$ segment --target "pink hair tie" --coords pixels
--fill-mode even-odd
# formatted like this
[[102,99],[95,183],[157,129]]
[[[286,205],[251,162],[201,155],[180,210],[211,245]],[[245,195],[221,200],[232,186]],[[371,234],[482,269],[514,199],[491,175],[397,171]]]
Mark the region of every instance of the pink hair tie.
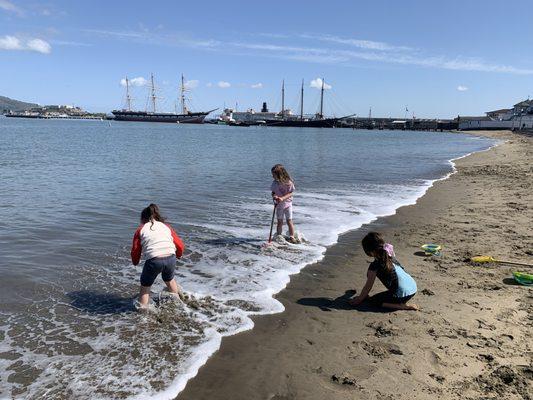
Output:
[[383,249],[387,252],[390,257],[395,257],[394,248],[393,250],[393,245],[388,243],[386,243],[383,245]]

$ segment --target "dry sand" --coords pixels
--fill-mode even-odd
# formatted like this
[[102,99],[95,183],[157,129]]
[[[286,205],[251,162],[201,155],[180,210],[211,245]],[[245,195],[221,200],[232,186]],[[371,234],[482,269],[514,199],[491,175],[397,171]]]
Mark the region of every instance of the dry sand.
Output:
[[[519,286],[511,279],[513,268],[501,265],[473,265],[467,261],[473,255],[492,255],[499,258],[533,263],[533,138],[505,132],[492,132],[483,134],[508,140],[496,148],[461,159],[457,163],[458,172],[447,180],[438,182],[413,206],[402,207],[396,214],[342,236],[338,244],[330,248],[321,262],[307,267],[276,297],[286,306],[286,311],[276,315],[256,317],[254,330],[224,339],[221,348],[188,384],[178,399],[183,400],[334,399],[533,399],[532,335],[533,331],[533,291],[531,287]],[[353,309],[346,304],[347,290],[362,289],[369,259],[362,253],[360,238],[369,230],[378,230],[394,245],[398,258],[417,281],[419,290],[413,301],[421,307],[421,311],[380,312],[374,309]],[[420,245],[428,241],[443,245],[443,253],[439,258],[420,255]],[[383,290],[378,282],[372,292]]]

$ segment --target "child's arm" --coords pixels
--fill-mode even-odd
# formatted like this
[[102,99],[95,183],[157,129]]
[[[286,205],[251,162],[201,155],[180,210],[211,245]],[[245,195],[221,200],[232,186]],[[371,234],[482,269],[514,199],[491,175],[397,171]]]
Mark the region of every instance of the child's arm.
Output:
[[370,269],[367,273],[367,280],[363,288],[362,289],[360,294],[351,300],[350,299],[350,304],[354,305],[358,305],[362,303],[368,296],[369,293],[372,288],[377,275],[376,271],[370,271]]
[[274,191],[273,194],[274,200],[276,200],[279,202],[285,201],[286,200],[292,197],[295,189],[293,184],[291,182],[291,185],[288,193],[282,196],[275,196]]
[[142,228],[142,226],[136,230],[136,231],[134,235],[133,240],[131,251],[131,256],[132,264],[135,266],[139,264],[141,256],[142,250],[141,240],[140,237],[140,232]]
[[181,239],[174,230],[168,223],[164,224],[170,229],[172,240],[173,238],[173,243],[176,249],[175,254],[177,258],[181,258],[182,255],[185,248],[185,247]]
[[171,232],[173,240],[173,242],[176,248],[176,257],[180,259],[183,254],[183,250],[184,252],[185,247],[181,239],[171,227]]

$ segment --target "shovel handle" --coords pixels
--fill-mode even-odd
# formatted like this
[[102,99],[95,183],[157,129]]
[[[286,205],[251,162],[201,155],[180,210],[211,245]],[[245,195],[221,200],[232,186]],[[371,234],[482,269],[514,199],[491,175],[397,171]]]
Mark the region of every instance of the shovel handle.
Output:
[[533,264],[522,263],[518,262],[514,262],[502,260],[496,260],[497,263],[513,265],[520,266],[533,267]]
[[273,209],[271,223],[269,236],[268,243],[271,243],[272,241],[272,234],[274,221],[277,204],[274,201],[274,207]]

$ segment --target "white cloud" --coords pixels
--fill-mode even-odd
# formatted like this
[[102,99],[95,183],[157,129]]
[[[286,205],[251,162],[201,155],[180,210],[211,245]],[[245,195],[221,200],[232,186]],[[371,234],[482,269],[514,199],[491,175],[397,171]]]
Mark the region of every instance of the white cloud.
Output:
[[463,92],[463,91],[467,91],[468,89],[468,87],[461,85],[460,84],[457,88],[457,90]]
[[5,35],[7,36],[1,37],[0,38],[0,49],[7,50],[22,50],[23,48],[21,41],[17,38],[12,36]]
[[0,9],[10,12],[13,12],[19,15],[22,15],[23,13],[22,9],[21,9],[11,2],[12,1],[6,0],[0,0]]
[[219,81],[217,84],[218,87],[221,88],[228,88],[232,85],[228,82],[224,81]]
[[257,84],[253,84],[252,83],[251,88],[256,89],[258,89],[263,88],[263,84],[261,83],[255,83]]
[[7,35],[0,38],[0,50],[20,50],[33,51],[45,54],[51,53],[51,47],[49,43],[41,39],[31,39],[23,40],[19,38],[14,36]]
[[[321,78],[316,78],[310,82],[310,87],[321,89],[322,88],[322,84],[323,82]],[[331,89],[332,87],[332,86],[324,82],[324,89]]]
[[184,82],[184,85],[186,89],[193,89],[199,86],[199,81],[197,80],[189,80]]
[[27,46],[28,50],[31,50],[39,52],[45,54],[49,54],[51,51],[51,47],[49,43],[41,39],[32,39],[27,42]]
[[211,87],[214,85],[210,82],[209,81],[206,85],[206,87]]
[[[147,85],[148,81],[143,77],[138,77],[130,79],[129,80],[129,85],[134,86],[143,86]],[[122,86],[126,86],[126,79],[121,79],[120,83]]]

